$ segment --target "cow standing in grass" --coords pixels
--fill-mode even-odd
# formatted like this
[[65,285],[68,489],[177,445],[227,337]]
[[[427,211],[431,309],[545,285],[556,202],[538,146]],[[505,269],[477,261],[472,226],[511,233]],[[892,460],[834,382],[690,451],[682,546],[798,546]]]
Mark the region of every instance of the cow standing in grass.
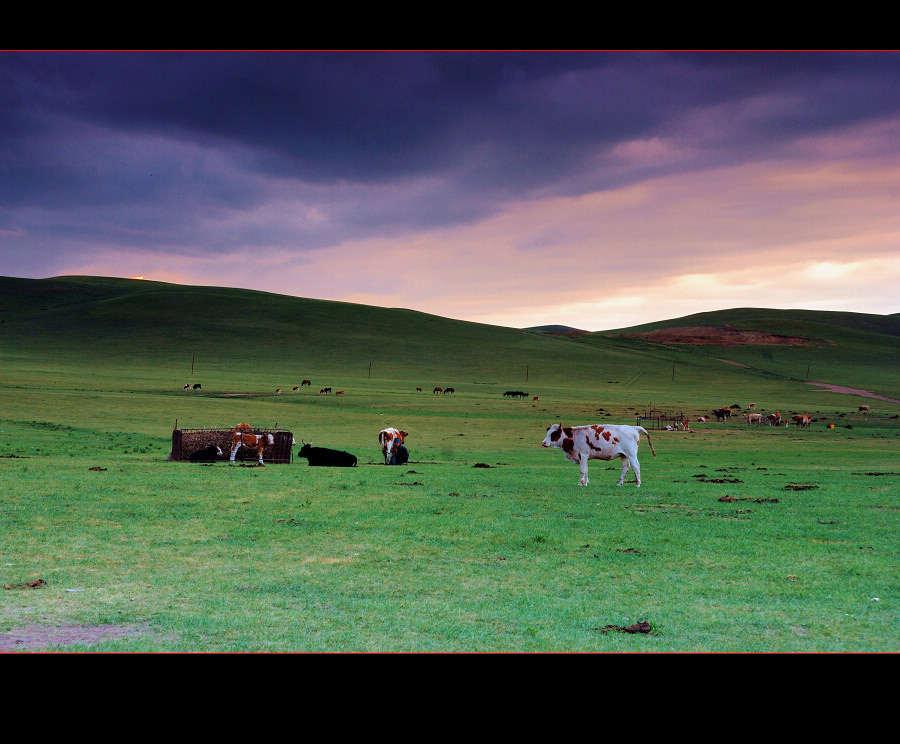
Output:
[[405,443],[405,439],[409,432],[402,431],[395,428],[387,428],[379,432],[379,442],[382,448],[385,465],[389,464],[392,456],[396,447]]
[[580,465],[581,477],[579,485],[588,486],[588,461],[592,459],[611,460],[618,456],[622,461],[622,470],[620,479],[617,485],[622,485],[630,465],[634,469],[637,487],[641,485],[640,467],[637,456],[641,432],[646,435],[653,455],[656,456],[649,434],[643,427],[626,425],[596,425],[572,427],[563,427],[560,423],[549,426],[542,446],[562,449],[570,461]]
[[256,451],[258,456],[258,464],[263,466],[263,452],[266,447],[274,446],[274,437],[271,433],[255,434],[250,433],[251,427],[247,424],[242,422],[232,430],[232,442],[230,456],[230,461],[234,463],[237,451],[242,447]]

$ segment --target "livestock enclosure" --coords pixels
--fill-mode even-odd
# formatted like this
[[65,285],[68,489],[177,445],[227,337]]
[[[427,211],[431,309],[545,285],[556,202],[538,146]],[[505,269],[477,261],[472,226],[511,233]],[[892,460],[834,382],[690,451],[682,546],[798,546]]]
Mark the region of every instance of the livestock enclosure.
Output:
[[[172,433],[172,449],[167,459],[176,462],[189,461],[191,454],[210,446],[218,445],[224,454],[224,459],[229,459],[233,428],[195,428],[181,429],[175,428]],[[256,434],[271,433],[274,437],[274,445],[265,448],[263,452],[263,462],[274,464],[290,464],[292,460],[293,433],[281,429],[255,428],[247,433]],[[236,454],[235,461],[249,460],[257,462],[256,451],[241,447]]]
[[642,426],[647,429],[664,429],[668,425],[680,425],[686,418],[683,411],[661,410],[650,408],[642,414],[636,414],[636,425]]

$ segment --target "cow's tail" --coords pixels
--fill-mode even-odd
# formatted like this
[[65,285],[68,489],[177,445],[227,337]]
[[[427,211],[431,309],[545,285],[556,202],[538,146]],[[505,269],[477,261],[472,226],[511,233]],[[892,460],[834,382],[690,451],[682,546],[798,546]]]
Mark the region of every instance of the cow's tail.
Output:
[[649,433],[644,427],[638,426],[637,428],[647,436],[649,446],[654,457],[657,457],[654,449],[652,443]]

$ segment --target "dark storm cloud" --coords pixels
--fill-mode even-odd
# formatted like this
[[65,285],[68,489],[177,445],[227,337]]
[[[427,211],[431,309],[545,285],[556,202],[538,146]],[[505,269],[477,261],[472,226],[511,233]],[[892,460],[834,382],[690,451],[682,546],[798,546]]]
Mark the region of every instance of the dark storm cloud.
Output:
[[[97,242],[188,253],[253,244],[282,244],[300,250],[369,235],[426,226],[458,224],[492,214],[514,200],[537,195],[577,195],[662,175],[764,157],[794,139],[896,114],[900,106],[897,54],[874,53],[356,52],[9,52],[0,54],[0,232],[54,239],[54,246],[75,251]],[[677,144],[673,157],[632,162],[615,152],[618,145],[657,138]],[[264,209],[281,201],[289,219],[282,223]],[[233,231],[222,227],[231,220],[241,222]]]

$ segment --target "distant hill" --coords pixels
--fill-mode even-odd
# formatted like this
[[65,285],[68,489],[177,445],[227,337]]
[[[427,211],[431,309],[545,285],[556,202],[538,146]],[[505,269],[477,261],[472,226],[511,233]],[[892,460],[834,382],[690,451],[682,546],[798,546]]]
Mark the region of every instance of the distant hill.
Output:
[[[528,392],[541,385],[563,385],[581,396],[623,395],[635,401],[669,395],[675,378],[682,384],[679,394],[705,397],[712,385],[728,390],[764,383],[819,381],[861,388],[900,399],[900,317],[835,312],[741,308],[693,315],[629,328],[593,333],[558,324],[524,330],[460,321],[413,311],[294,297],[240,289],[180,285],[141,280],[71,276],[40,280],[0,277],[0,361],[22,367],[65,369],[66,379],[102,371],[106,376],[134,379],[141,369],[170,372],[182,384],[185,370],[202,369],[205,383],[230,385],[238,372],[243,380],[293,380],[311,376],[414,380],[426,384],[514,385]],[[773,336],[791,343],[770,343]]]
[[590,333],[587,331],[564,325],[546,325],[537,327],[525,328],[529,331],[553,334],[579,334]]
[[838,327],[851,330],[871,332],[900,337],[900,314],[884,315],[844,312],[801,310],[782,310],[759,308],[736,308],[725,310],[701,313],[625,328],[597,332],[605,334],[624,334],[645,333],[673,328],[714,327],[766,332],[772,334],[795,335],[795,329],[804,329],[810,332],[821,327]]

